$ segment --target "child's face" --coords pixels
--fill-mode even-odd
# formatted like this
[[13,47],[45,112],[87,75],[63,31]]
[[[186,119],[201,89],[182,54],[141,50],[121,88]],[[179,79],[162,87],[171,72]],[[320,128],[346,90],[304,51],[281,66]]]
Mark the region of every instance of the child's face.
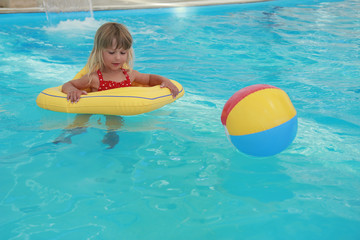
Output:
[[102,54],[104,62],[105,68],[108,70],[119,70],[126,62],[128,58],[128,50],[118,49],[116,49],[116,43],[115,43],[112,48],[107,48],[102,51]]

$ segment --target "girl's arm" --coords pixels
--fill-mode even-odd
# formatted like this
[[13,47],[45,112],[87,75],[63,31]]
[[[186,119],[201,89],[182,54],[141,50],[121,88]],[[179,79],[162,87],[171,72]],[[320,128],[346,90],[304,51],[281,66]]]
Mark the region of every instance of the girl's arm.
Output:
[[134,82],[139,83],[145,85],[153,86],[158,85],[163,88],[164,87],[168,88],[171,92],[174,99],[178,94],[179,93],[179,89],[167,78],[159,75],[151,74],[147,74],[141,73],[135,70],[132,70],[132,74],[134,79]]
[[73,103],[75,103],[79,101],[81,95],[87,95],[87,92],[83,89],[91,88],[89,79],[87,75],[86,75],[79,79],[75,79],[67,82],[62,86],[62,93],[63,91],[66,95],[67,93],[67,100],[69,100]]

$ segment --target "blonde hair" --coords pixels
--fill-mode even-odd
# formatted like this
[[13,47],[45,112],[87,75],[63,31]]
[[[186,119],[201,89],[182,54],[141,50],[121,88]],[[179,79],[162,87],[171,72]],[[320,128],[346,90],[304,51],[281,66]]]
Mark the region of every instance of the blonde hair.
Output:
[[131,70],[133,66],[134,52],[132,46],[133,40],[131,35],[127,28],[123,25],[118,23],[113,22],[109,22],[102,25],[97,31],[95,35],[94,41],[94,45],[87,63],[89,78],[91,73],[96,72],[98,69],[103,70],[104,66],[104,63],[102,55],[102,51],[107,48],[112,48],[114,39],[116,44],[116,49],[128,50],[128,57],[126,61],[126,66],[122,66]]

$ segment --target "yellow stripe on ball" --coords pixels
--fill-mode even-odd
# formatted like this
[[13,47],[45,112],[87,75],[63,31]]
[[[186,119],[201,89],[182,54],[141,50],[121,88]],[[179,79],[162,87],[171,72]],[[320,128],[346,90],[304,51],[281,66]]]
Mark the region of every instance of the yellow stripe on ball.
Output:
[[228,116],[226,122],[226,127],[230,135],[243,135],[255,133],[267,130],[273,128],[282,124],[293,118],[296,114],[296,110],[293,106],[289,97],[283,90],[275,88],[270,88],[266,89],[263,89],[250,94],[240,101],[237,104],[231,111]]

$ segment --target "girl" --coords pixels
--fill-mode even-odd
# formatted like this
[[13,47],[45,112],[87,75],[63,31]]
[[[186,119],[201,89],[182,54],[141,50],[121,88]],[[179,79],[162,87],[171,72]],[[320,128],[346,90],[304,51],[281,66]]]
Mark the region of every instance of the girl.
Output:
[[[169,88],[174,98],[178,95],[179,91],[177,87],[168,79],[158,75],[141,73],[132,69],[134,55],[132,46],[133,40],[131,35],[128,30],[124,25],[117,23],[110,22],[102,25],[95,34],[94,45],[87,63],[88,73],[79,79],[75,79],[63,84],[62,91],[67,94],[67,99],[73,103],[75,103],[81,100],[81,95],[86,95],[89,88],[91,92],[111,89],[130,86],[134,83],[153,86],[158,85]],[[91,115],[77,115],[73,124],[67,127],[65,131],[53,142],[56,144],[62,142],[71,143],[71,137],[83,133],[86,129],[87,123]],[[106,116],[106,125],[108,129],[108,133],[104,137],[102,142],[112,148],[118,143],[119,138],[115,131],[121,127],[122,123],[121,117],[115,116]]]
[[[62,86],[62,91],[67,94],[67,99],[73,103],[79,102],[81,95],[86,95],[87,93],[84,89],[89,89],[93,92],[122,87],[127,87],[134,83],[153,86],[158,85],[169,88],[174,98],[176,97],[179,92],[178,88],[168,79],[158,75],[141,73],[132,69],[133,59],[134,54],[132,46],[133,40],[131,35],[128,30],[124,25],[117,23],[110,22],[102,25],[97,31],[95,36],[93,49],[88,60],[87,65],[89,72],[81,78],[69,81]],[[124,69],[126,65],[130,69]]]

